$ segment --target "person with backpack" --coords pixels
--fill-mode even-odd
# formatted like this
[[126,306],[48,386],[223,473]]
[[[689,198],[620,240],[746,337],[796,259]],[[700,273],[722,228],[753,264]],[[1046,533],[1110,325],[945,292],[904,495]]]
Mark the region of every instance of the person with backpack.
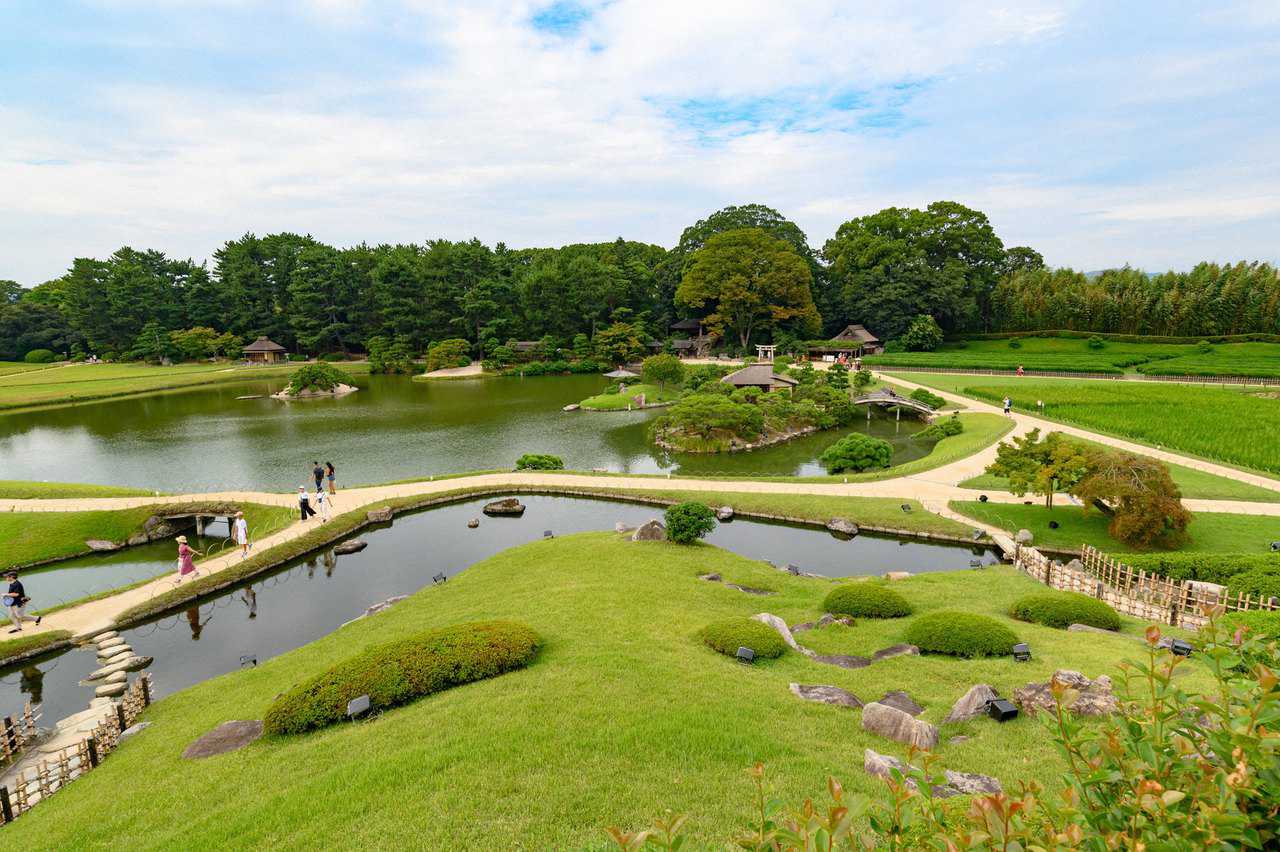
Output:
[[25,608],[30,599],[26,596],[24,586],[18,579],[17,571],[9,570],[4,576],[9,582],[7,590],[3,597],[3,604],[7,608],[13,627],[8,633],[22,632],[22,621],[31,621],[39,625],[43,616],[30,616],[25,614]]

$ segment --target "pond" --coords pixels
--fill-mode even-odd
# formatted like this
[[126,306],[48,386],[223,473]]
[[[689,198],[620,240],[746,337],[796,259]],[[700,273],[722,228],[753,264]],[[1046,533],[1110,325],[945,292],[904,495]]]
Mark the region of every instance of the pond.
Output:
[[[545,452],[561,456],[569,468],[645,473],[769,475],[824,475],[815,458],[848,430],[832,430],[755,452],[713,455],[668,454],[652,446],[647,435],[648,423],[661,409],[638,412],[561,412],[562,407],[603,390],[607,381],[598,375],[416,382],[401,376],[359,376],[360,391],[345,398],[287,402],[265,398],[237,400],[238,396],[269,393],[284,386],[284,379],[266,380],[0,416],[0,469],[5,479],[103,483],[178,492],[234,490],[290,490],[307,481],[314,460],[334,462],[342,485],[368,484],[450,472],[510,468],[522,453]],[[860,417],[854,427],[892,442],[895,465],[927,453],[929,445],[909,439],[923,424],[907,417],[900,422],[876,412],[870,422]]]
[[[324,636],[377,602],[419,590],[438,572],[450,576],[509,547],[541,538],[546,529],[558,534],[611,529],[618,520],[635,526],[661,513],[658,507],[572,497],[522,496],[527,509],[521,518],[483,518],[479,530],[466,529],[466,520],[480,516],[480,507],[494,497],[465,501],[398,517],[390,527],[361,533],[369,547],[359,554],[336,556],[329,547],[187,609],[121,632],[138,653],[156,657],[151,670],[158,694],[167,694],[240,667],[242,656],[253,656],[260,662]],[[743,555],[834,577],[882,574],[890,569],[917,572],[968,569],[973,558],[992,565],[999,557],[987,549],[866,535],[845,542],[821,529],[740,519],[717,526],[707,541]],[[98,666],[90,649],[74,649],[0,671],[0,714],[20,710],[24,701],[43,702],[45,726],[86,707],[93,690],[77,683]],[[38,594],[37,575],[33,575],[27,591]]]

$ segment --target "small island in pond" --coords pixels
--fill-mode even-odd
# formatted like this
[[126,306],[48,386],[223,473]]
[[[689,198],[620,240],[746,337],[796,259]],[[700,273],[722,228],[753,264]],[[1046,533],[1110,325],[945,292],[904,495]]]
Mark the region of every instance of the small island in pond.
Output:
[[325,362],[317,362],[305,365],[291,374],[289,385],[282,391],[272,394],[272,399],[289,400],[342,397],[358,390],[353,379],[348,373]]

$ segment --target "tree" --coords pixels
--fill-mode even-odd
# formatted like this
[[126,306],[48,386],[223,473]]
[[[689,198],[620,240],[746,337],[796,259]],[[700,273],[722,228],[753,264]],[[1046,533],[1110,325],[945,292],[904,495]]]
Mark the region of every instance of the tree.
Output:
[[926,314],[921,314],[912,319],[910,325],[899,339],[906,351],[919,351],[928,352],[933,351],[943,342],[943,332],[933,317]]
[[710,310],[703,319],[708,328],[719,334],[734,333],[744,348],[755,329],[791,322],[808,333],[816,333],[821,321],[813,302],[811,287],[813,274],[792,245],[759,229],[740,229],[715,235],[692,256],[676,293],[677,305]]
[[379,335],[370,338],[366,343],[371,373],[396,373],[407,374],[413,371],[413,352],[405,340],[395,340]]
[[132,359],[158,362],[177,354],[177,348],[167,332],[159,322],[151,321],[146,324],[133,342],[131,349],[127,352],[127,357]]
[[590,338],[586,334],[581,333],[574,335],[572,342],[572,351],[575,358],[579,360],[590,358],[592,355],[592,347]]
[[829,472],[833,474],[845,471],[860,472],[875,468],[885,468],[889,466],[892,454],[892,447],[887,441],[854,431],[824,450],[819,460]]
[[0,279],[0,306],[14,304],[18,303],[24,291],[22,287],[15,281],[7,279]]
[[1180,546],[1186,539],[1186,528],[1193,517],[1180,502],[1181,494],[1171,478],[1167,467],[1158,460],[1128,453],[1100,449],[1090,452],[1088,458],[1089,472],[1072,488],[1072,494],[1082,501],[1085,513],[1092,507],[1097,507],[1111,518],[1108,530],[1112,537],[1130,546],[1139,548],[1158,547],[1170,549]]
[[1044,257],[1037,250],[1024,246],[1015,246],[1009,248],[1005,253],[1003,268],[1005,274],[1021,271],[1045,269]]
[[862,392],[874,382],[874,376],[868,368],[862,367],[854,374],[852,382],[856,391]]
[[466,339],[452,338],[433,343],[428,350],[426,367],[428,372],[440,369],[467,366],[470,362],[471,345]]
[[304,365],[290,375],[290,382],[287,388],[288,392],[295,395],[304,391],[332,391],[340,384],[355,386],[355,380],[344,371],[326,362],[317,362]]
[[670,435],[688,436],[708,440],[718,433],[724,433],[743,440],[753,440],[758,437],[762,429],[764,416],[760,408],[752,404],[735,402],[722,394],[698,393],[683,398],[668,410],[668,414],[654,421],[655,432]]
[[1059,491],[1071,491],[1090,471],[1090,460],[1085,446],[1059,432],[1051,432],[1042,439],[1038,428],[998,445],[996,459],[985,471],[990,474],[1008,478],[1012,494],[1021,496],[1029,492],[1044,496],[1046,508],[1053,508],[1054,494]]
[[173,347],[184,360],[196,360],[209,358],[216,354],[219,338],[217,332],[210,328],[204,327],[197,327],[181,331],[173,331],[169,333]]
[[668,508],[665,512],[664,517],[668,540],[681,544],[692,544],[711,532],[716,527],[716,513],[704,503],[692,501],[677,504]]
[[640,331],[634,324],[618,322],[613,324],[597,333],[593,341],[597,355],[605,362],[613,364],[621,364],[633,361],[641,356],[644,351],[644,345],[641,339]]
[[664,387],[668,384],[678,385],[682,383],[685,371],[683,363],[675,356],[668,354],[661,354],[647,357],[642,363],[641,374],[644,382],[652,384],[656,383]]

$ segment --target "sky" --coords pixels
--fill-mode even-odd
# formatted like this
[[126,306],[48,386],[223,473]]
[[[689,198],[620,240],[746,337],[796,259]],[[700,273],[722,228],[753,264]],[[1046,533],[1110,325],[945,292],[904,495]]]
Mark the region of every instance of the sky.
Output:
[[123,244],[203,261],[229,238],[289,230],[340,246],[469,238],[521,248],[625,238],[673,246],[684,227],[726,205],[763,202],[799,223],[816,249],[846,220],[887,207],[954,200],[986,212],[1006,245],[1031,245],[1051,264],[1090,270],[1128,263],[1147,270],[1185,269],[1200,261],[1280,260],[1280,2],[1219,2],[860,2],[856,0],[558,0],[551,2],[372,0],[0,0],[0,276],[31,285],[59,276],[77,256],[105,257]]

